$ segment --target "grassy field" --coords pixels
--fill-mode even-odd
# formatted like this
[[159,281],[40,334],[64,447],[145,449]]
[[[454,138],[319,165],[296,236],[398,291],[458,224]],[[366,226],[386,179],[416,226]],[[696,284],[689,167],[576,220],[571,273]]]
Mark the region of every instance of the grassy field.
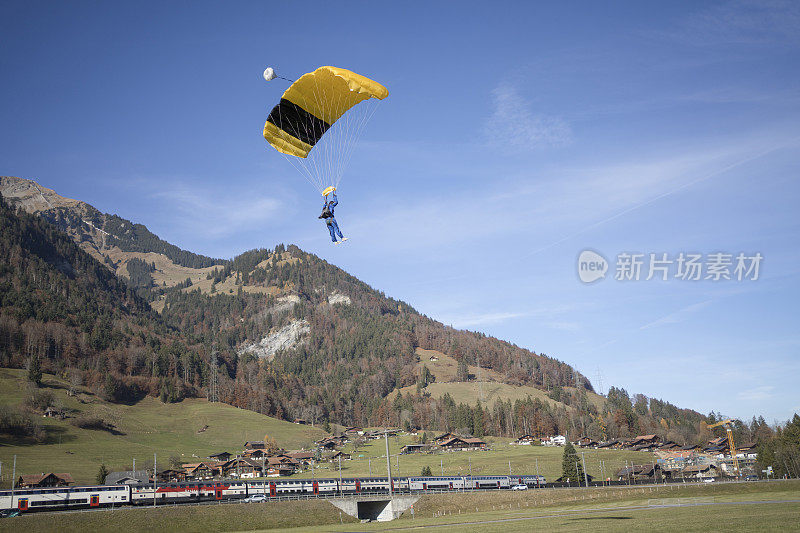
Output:
[[[297,425],[219,403],[211,403],[201,399],[188,399],[176,404],[164,404],[150,396],[134,405],[110,404],[84,390],[75,397],[66,396],[67,383],[50,375],[45,375],[46,388],[77,414],[95,414],[114,424],[117,435],[104,431],[80,429],[69,424],[69,420],[41,419],[48,432],[48,442],[44,444],[26,445],[0,437],[0,460],[3,464],[2,475],[6,487],[11,477],[12,457],[17,455],[17,474],[30,474],[50,471],[71,473],[78,484],[93,483],[100,464],[104,462],[111,471],[131,469],[132,459],[136,458],[137,468],[152,464],[154,452],[158,454],[159,467],[168,467],[169,457],[176,456],[186,463],[213,453],[241,451],[246,440],[262,440],[266,434],[274,437],[280,445],[288,449],[307,448],[326,433],[309,426]],[[25,371],[0,368],[0,404],[19,405],[26,395]]]
[[283,529],[294,527],[312,526],[316,528],[329,524],[356,524],[359,520],[342,513],[326,501],[304,501],[255,504],[235,504],[192,506],[173,506],[154,509],[150,507],[76,513],[56,513],[44,515],[26,515],[11,519],[0,519],[0,532],[13,532],[18,531],[33,532],[56,531],[63,533],[108,532],[124,531],[128,533],[171,532],[194,532]]
[[159,530],[168,532],[280,530],[297,532],[402,530],[434,528],[438,531],[465,531],[509,532],[539,530],[570,531],[629,531],[633,530],[676,531],[800,531],[800,480],[763,483],[733,483],[706,485],[589,489],[546,489],[538,491],[453,494],[424,496],[415,504],[413,517],[409,511],[393,522],[354,525],[357,521],[323,501],[195,506],[177,506],[154,509],[141,508],[94,512],[32,515],[0,520],[0,532],[27,531],[116,531],[122,529],[132,532]]
[[[521,532],[534,530],[579,531],[800,531],[800,480],[782,482],[624,488],[586,489],[549,489],[540,491],[439,495],[423,496],[415,505],[415,514],[407,513],[393,522],[364,524],[359,527],[359,531],[404,530],[433,528],[437,531]],[[290,531],[350,531],[353,526],[329,525],[311,528],[299,527]]]
[[[409,454],[398,455],[402,446],[414,442],[414,437],[410,436],[389,437],[389,444],[393,475],[419,475],[423,467],[429,466],[434,475],[470,474],[470,467],[473,475],[503,473],[509,473],[509,462],[512,473],[525,473],[534,474],[538,472],[550,481],[560,477],[563,448],[553,447],[511,445],[508,439],[489,437],[484,438],[491,446],[491,450]],[[342,461],[342,475],[346,477],[370,475],[370,468],[374,475],[386,476],[385,443],[383,439],[371,441],[353,453],[351,444],[345,446],[344,451],[352,454],[352,460]],[[654,454],[622,450],[585,450],[586,469],[588,474],[600,478],[600,461],[605,461],[604,468],[611,476],[624,466],[626,461],[641,464],[652,461]],[[318,470],[318,476],[338,475],[338,463],[323,465]],[[429,437],[434,437],[434,433],[428,433]]]
[[[424,364],[436,378],[436,381],[428,385],[424,390],[436,398],[442,397],[446,393],[450,394],[456,403],[465,403],[469,405],[474,405],[477,399],[481,398],[484,405],[492,406],[499,399],[505,401],[525,400],[529,396],[551,405],[564,407],[565,404],[550,399],[545,391],[529,386],[516,386],[503,383],[503,376],[490,369],[479,369],[475,366],[468,366],[468,372],[472,377],[472,381],[466,382],[455,382],[458,364],[456,360],[450,356],[439,351],[417,348],[416,355],[420,358],[417,367],[419,372]],[[602,396],[588,392],[589,401],[601,408],[605,400]],[[410,386],[399,389],[404,395],[416,393],[416,386]],[[564,388],[569,391],[575,391],[570,387]],[[395,390],[390,396],[397,395]]]

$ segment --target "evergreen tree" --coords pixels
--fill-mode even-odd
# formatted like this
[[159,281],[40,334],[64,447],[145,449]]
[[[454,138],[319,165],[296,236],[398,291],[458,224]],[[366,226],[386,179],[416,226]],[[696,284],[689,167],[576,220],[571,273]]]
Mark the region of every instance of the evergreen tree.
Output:
[[432,471],[430,467],[431,466],[426,466],[422,468],[421,472],[421,476],[424,477],[432,477]]
[[105,483],[105,479],[109,473],[109,472],[105,464],[101,464],[96,477],[96,484],[101,485]]
[[42,378],[42,372],[38,356],[34,355],[29,361],[27,379],[32,382],[38,387],[41,386]]
[[457,369],[456,381],[460,382],[464,382],[468,381],[469,377],[468,370],[466,365],[463,361],[459,361]]
[[572,443],[568,442],[567,443],[564,449],[562,464],[562,475],[565,481],[569,479],[570,483],[576,481],[580,483],[584,481],[584,475],[580,459]]

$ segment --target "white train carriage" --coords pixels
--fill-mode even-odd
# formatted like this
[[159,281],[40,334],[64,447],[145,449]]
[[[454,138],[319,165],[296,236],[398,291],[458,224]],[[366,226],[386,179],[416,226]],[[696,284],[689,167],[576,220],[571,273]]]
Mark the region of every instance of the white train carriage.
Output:
[[[357,492],[362,493],[388,493],[389,491],[390,484],[387,478],[380,478],[371,477],[367,478],[361,478],[357,480]],[[393,490],[397,490],[397,480],[393,478],[392,481],[392,486]]]
[[94,486],[90,487],[25,488],[14,490],[12,499],[12,491],[0,491],[0,509],[17,509],[24,512],[40,510],[47,510],[77,508],[105,507],[128,504],[130,500],[129,486]]
[[460,476],[444,476],[440,477],[425,477],[409,478],[410,490],[415,491],[440,490],[460,490],[465,488],[465,478]]
[[526,485],[531,488],[534,488],[545,484],[546,480],[544,476],[536,475],[516,475],[511,477],[512,484]]
[[223,500],[243,498],[247,496],[247,483],[242,481],[224,480],[223,481],[191,482],[180,482],[160,484],[155,487],[155,496],[153,484],[131,486],[131,504],[153,504],[155,499],[155,504],[197,501],[218,500]]

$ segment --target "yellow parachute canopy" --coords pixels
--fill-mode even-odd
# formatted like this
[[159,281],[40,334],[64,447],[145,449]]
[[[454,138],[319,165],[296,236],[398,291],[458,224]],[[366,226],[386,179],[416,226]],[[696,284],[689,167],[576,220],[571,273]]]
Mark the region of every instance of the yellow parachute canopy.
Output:
[[263,135],[272,146],[281,153],[302,158],[306,158],[319,140],[346,112],[361,102],[372,98],[382,100],[388,96],[388,90],[382,85],[366,77],[345,69],[328,66],[324,66],[302,76],[285,91],[279,104],[272,109],[264,126]]

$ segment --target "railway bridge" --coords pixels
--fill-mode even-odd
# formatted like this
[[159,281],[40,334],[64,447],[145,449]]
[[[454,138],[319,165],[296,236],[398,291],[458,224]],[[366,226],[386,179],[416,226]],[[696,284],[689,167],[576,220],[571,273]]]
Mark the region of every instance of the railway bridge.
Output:
[[329,498],[329,502],[347,514],[362,520],[379,521],[389,521],[399,517],[404,512],[410,508],[421,497],[418,495],[360,495]]

